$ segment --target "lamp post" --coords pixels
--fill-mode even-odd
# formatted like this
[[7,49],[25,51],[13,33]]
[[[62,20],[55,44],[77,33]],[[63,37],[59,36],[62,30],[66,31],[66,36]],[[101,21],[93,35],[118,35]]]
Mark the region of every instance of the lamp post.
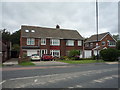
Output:
[[[97,0],[96,1],[96,25],[97,37],[97,45],[98,43],[98,4]],[[97,61],[98,59],[98,47],[97,49]]]

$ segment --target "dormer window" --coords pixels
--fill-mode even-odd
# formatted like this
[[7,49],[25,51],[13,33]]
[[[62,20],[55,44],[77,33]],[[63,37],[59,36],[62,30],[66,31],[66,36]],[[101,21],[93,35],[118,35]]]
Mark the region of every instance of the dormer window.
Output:
[[35,32],[35,30],[31,30],[31,32]]
[[29,32],[29,30],[25,30],[25,32]]

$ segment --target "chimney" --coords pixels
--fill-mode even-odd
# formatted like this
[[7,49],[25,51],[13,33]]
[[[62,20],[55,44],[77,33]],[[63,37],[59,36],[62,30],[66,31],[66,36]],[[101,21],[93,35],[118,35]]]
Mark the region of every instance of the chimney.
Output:
[[60,29],[60,26],[58,25],[56,25],[56,29]]

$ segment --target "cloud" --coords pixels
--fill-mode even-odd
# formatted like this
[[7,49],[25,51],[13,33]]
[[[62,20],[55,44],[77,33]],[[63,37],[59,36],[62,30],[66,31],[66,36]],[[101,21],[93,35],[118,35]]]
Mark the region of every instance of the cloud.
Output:
[[[85,37],[88,37],[96,33],[95,18],[95,2],[3,2],[2,5],[3,6],[2,9],[3,10],[2,15],[3,21],[2,19],[2,24],[3,28],[7,28],[9,31],[13,32],[20,29],[20,27],[22,24],[33,25],[37,25],[43,27],[50,27],[55,28],[55,24],[59,24],[61,28],[69,29],[73,29],[78,30],[81,35]],[[117,2],[102,2],[100,3],[99,4],[99,33],[105,32],[108,31],[113,34],[117,34],[117,22],[118,18],[117,15],[118,15],[117,11],[118,7],[117,6]]]

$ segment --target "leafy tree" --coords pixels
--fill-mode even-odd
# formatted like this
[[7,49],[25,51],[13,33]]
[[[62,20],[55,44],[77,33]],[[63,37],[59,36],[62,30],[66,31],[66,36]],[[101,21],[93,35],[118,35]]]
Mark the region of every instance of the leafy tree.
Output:
[[19,51],[20,47],[20,45],[18,44],[13,44],[12,49],[12,50]]
[[20,31],[21,30],[17,31],[13,33],[12,33],[11,37],[11,41],[13,45],[16,44],[20,45]]
[[119,35],[113,35],[113,38],[117,41],[119,39]]
[[118,40],[116,46],[117,49],[120,50],[120,40]]
[[11,34],[9,34],[11,33],[5,30],[7,29],[4,29],[0,32],[2,32],[2,40],[5,41],[10,41]]

